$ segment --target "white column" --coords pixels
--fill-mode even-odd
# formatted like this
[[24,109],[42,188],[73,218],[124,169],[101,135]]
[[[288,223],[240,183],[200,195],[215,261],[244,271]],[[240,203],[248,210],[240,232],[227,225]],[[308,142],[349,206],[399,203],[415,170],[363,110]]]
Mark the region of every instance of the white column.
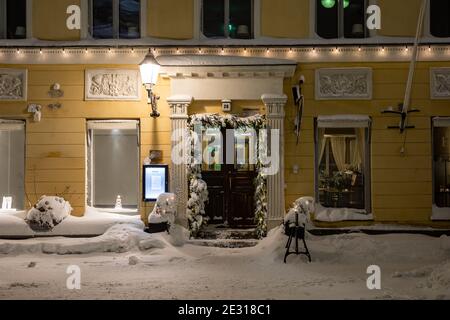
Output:
[[[280,135],[279,149],[280,161],[280,169],[277,174],[268,176],[267,179],[268,219],[267,224],[269,228],[275,227],[284,217],[285,209],[285,203],[284,192],[285,188],[284,175],[284,143],[285,145],[284,136],[284,124],[285,114],[284,110],[287,100],[287,96],[283,94],[284,95],[265,94],[261,98],[266,108],[267,125],[268,129],[279,129]],[[271,150],[272,154],[275,150]]]
[[[172,162],[170,173],[170,185],[169,187],[171,192],[176,194],[177,200],[178,223],[187,226],[186,209],[188,198],[188,181],[186,164],[175,164]],[[192,96],[173,96],[166,99],[171,109],[171,116],[170,114],[172,132],[178,129],[184,130],[187,128],[188,112],[188,108],[192,102]],[[172,141],[171,151],[173,149],[175,141]]]

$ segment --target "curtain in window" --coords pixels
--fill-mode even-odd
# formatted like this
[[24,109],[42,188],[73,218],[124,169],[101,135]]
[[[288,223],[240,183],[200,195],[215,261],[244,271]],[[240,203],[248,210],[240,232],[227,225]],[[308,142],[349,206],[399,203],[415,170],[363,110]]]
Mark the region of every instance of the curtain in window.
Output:
[[344,137],[331,137],[330,140],[334,159],[339,171],[345,171],[348,167],[346,163],[346,138]]
[[318,152],[319,150],[318,157],[318,163],[320,164],[322,160],[325,150],[327,142],[327,138],[325,137],[324,136],[324,131],[323,129],[319,129],[319,141]]
[[365,138],[364,129],[362,128],[357,128],[359,129],[355,129],[355,133],[356,139],[351,141],[350,142],[350,164],[352,169],[357,170],[361,173],[364,168],[363,163],[362,158],[363,160],[364,150]]

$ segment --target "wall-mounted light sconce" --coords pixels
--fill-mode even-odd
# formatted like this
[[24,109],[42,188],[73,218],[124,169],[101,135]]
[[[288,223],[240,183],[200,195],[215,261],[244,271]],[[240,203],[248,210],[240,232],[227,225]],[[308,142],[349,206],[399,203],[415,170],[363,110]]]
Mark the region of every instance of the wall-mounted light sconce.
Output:
[[157,83],[160,67],[158,63],[151,52],[150,52],[145,56],[144,60],[140,64],[140,68],[141,78],[144,86],[147,91],[148,95],[148,103],[152,109],[150,116],[156,118],[160,116],[160,114],[157,110],[157,103],[160,97],[155,95],[152,91],[153,86]]
[[298,174],[299,172],[299,165],[295,164],[294,163],[292,170],[293,174]]

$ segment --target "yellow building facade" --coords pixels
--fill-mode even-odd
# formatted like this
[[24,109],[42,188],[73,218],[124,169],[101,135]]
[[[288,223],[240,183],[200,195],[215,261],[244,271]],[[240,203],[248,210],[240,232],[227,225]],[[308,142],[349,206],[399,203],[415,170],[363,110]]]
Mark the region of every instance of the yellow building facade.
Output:
[[[405,92],[421,0],[396,1],[382,0],[374,1],[381,9],[381,29],[363,39],[322,39],[315,32],[317,2],[306,0],[252,0],[253,19],[253,36],[248,39],[214,39],[205,37],[202,31],[202,0],[140,0],[140,37],[136,39],[93,39],[90,33],[90,2],[81,0],[35,0],[27,2],[27,39],[0,39],[0,70],[27,70],[27,95],[23,101],[0,101],[0,119],[25,121],[26,142],[25,149],[25,190],[28,199],[26,207],[43,194],[63,193],[74,208],[74,215],[83,216],[87,202],[87,146],[86,127],[89,120],[137,120],[139,124],[139,154],[141,167],[150,150],[162,150],[162,157],[157,163],[172,165],[171,156],[172,113],[178,80],[201,78],[196,72],[203,72],[200,66],[190,65],[190,75],[170,73],[187,67],[177,60],[162,65],[162,73],[153,91],[160,97],[158,104],[159,118],[151,118],[145,89],[140,86],[140,97],[134,101],[122,100],[91,100],[86,98],[86,72],[97,69],[139,70],[139,64],[150,47],[155,57],[202,56],[275,59],[273,66],[268,59],[267,75],[257,63],[251,63],[246,71],[236,71],[237,75],[230,75],[226,65],[208,65],[220,71],[221,75],[204,76],[215,79],[221,77],[228,81],[245,78],[241,73],[252,72],[254,78],[281,78],[285,97],[282,142],[284,148],[282,180],[284,185],[282,205],[286,210],[298,198],[304,196],[316,197],[318,191],[317,122],[320,117],[338,115],[359,115],[369,117],[369,182],[370,202],[366,205],[373,217],[356,222],[352,218],[341,221],[316,221],[317,226],[332,227],[380,223],[410,224],[422,226],[450,227],[450,220],[435,221],[432,217],[435,198],[433,151],[433,117],[450,117],[450,97],[433,98],[433,70],[445,70],[450,67],[448,39],[433,38],[425,28],[412,88],[411,107],[421,110],[408,116],[408,125],[413,126],[404,133],[387,127],[398,126],[401,117],[381,112],[404,101]],[[320,70],[370,70],[370,95],[366,97],[323,97],[318,94]],[[270,103],[244,94],[232,98],[232,113],[241,114],[250,108],[268,116]],[[194,96],[187,109],[187,114],[222,113],[220,94],[215,100],[204,96],[198,99]],[[290,88],[298,83],[300,76],[306,77],[303,86],[304,106],[298,145],[295,131],[296,107]],[[78,5],[81,10],[81,30],[69,30],[65,24],[70,15],[65,11],[69,5]],[[295,65],[292,74],[277,74],[281,58]],[[42,105],[42,119],[37,123],[28,109],[29,104]],[[154,203],[140,201],[139,209],[144,222]],[[47,93],[56,82],[61,86],[65,96],[55,98]],[[283,213],[277,212],[270,226],[280,221]],[[53,109],[46,106],[59,102],[62,108]],[[142,199],[142,182],[140,184],[138,199]],[[231,61],[230,69],[241,67]]]

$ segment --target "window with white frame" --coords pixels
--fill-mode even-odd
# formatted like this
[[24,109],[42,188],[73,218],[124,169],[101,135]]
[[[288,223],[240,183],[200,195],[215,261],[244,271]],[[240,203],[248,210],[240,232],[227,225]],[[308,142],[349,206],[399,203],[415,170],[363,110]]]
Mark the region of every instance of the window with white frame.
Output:
[[344,208],[365,210],[366,213],[370,213],[370,118],[360,116],[350,117],[338,116],[325,117],[317,118],[316,125],[316,136],[315,140],[316,150],[316,193],[317,203],[326,208]]
[[202,0],[202,29],[203,35],[209,38],[227,38],[246,39],[253,38],[254,30],[254,0]]
[[450,117],[437,117],[433,119],[433,130],[432,134],[433,138],[433,188],[434,189],[433,202],[437,208],[450,208]]
[[114,208],[120,195],[122,208],[134,209],[138,209],[139,195],[139,125],[138,121],[130,120],[114,120],[106,121],[88,121],[87,125],[88,135],[88,160],[87,158],[88,205],[99,208]]
[[433,36],[438,37],[450,37],[450,1],[444,0],[430,0],[430,32]]
[[321,37],[326,39],[345,38],[365,38],[369,36],[365,21],[366,13],[366,9],[368,5],[368,0],[316,0],[316,33]]
[[27,0],[0,0],[0,38],[5,39],[25,39],[27,34],[26,30],[27,26],[26,20],[27,22]]
[[92,38],[105,39],[118,39],[116,38],[131,39],[140,38],[141,33],[140,24],[141,0],[90,0],[90,30]]
[[0,202],[0,209],[24,209],[24,201],[25,189],[24,185],[25,157],[25,125],[23,121],[0,120]]

